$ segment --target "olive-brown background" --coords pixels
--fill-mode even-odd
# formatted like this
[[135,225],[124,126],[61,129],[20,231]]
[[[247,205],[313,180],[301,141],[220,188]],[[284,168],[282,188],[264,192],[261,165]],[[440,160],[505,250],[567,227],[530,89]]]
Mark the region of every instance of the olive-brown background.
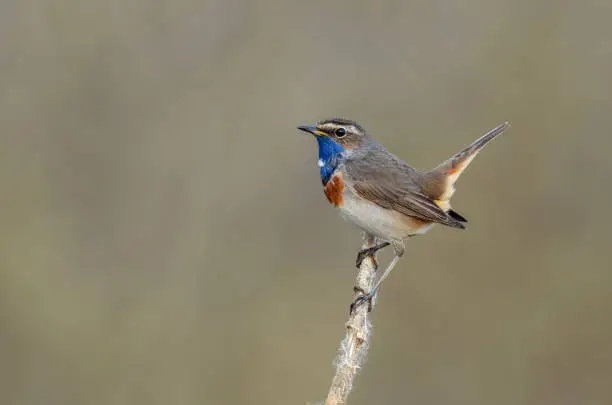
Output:
[[612,280],[610,232],[612,97],[612,4],[608,1],[468,1],[392,2],[168,1],[120,0],[79,2],[36,0],[20,2],[0,2],[0,404],[301,404],[325,397],[352,293],[354,255],[360,243],[360,232],[337,217],[323,196],[316,166],[316,143],[294,127],[334,115],[357,119],[379,141],[416,167],[431,167],[493,126],[510,119],[514,126],[484,151],[461,179],[453,206],[470,220],[468,231],[438,228],[409,242],[407,254],[383,288],[373,315],[374,335],[368,360],[356,382],[350,404],[612,404]]

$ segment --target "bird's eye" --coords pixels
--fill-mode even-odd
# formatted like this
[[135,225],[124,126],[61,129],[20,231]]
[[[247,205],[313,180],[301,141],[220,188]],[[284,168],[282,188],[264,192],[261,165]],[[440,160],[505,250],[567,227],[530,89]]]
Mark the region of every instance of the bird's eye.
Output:
[[342,137],[345,136],[346,132],[344,128],[337,128],[335,131],[335,135],[338,137]]

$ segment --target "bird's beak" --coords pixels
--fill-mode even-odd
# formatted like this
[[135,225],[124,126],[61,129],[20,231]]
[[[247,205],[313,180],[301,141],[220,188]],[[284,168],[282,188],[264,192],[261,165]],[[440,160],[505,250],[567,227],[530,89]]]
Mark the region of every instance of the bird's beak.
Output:
[[317,136],[325,136],[327,135],[323,132],[319,130],[314,126],[298,126],[297,128],[300,130],[310,133]]

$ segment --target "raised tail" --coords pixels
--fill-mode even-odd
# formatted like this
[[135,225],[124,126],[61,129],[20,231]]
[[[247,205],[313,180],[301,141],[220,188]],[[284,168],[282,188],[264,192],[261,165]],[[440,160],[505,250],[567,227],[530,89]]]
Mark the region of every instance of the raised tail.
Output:
[[476,140],[464,149],[446,160],[435,168],[426,173],[431,182],[429,183],[435,187],[426,187],[425,192],[431,197],[436,200],[443,201],[448,201],[452,196],[455,190],[454,184],[463,172],[475,157],[486,144],[510,127],[510,122],[506,122],[491,130]]

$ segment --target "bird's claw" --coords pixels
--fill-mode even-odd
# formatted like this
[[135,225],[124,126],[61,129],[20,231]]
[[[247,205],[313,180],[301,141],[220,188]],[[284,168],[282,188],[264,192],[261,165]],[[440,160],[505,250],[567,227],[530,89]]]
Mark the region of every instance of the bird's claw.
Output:
[[372,257],[372,262],[374,266],[375,270],[376,270],[378,266],[375,260],[374,259],[373,255],[375,251],[373,251],[370,249],[366,249],[359,251],[357,256],[356,263],[356,268],[360,268],[364,260],[368,257]]
[[354,289],[355,292],[360,292],[361,294],[352,302],[350,306],[349,312],[350,316],[358,306],[366,302],[368,303],[368,312],[372,312],[372,301],[375,293],[372,289],[368,294],[362,289],[356,286]]

